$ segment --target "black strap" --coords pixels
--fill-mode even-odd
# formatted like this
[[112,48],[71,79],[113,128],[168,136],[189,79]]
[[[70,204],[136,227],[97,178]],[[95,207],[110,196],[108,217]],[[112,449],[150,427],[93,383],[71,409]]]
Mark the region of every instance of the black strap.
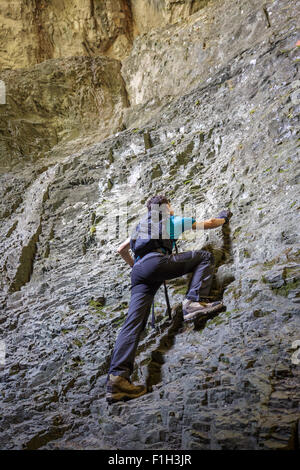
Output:
[[[168,291],[167,288],[166,283],[167,282],[163,281],[164,286],[165,298],[166,299],[168,315],[170,320],[172,319],[170,302],[169,301]],[[152,309],[152,320],[151,322],[153,330],[155,327],[155,323],[154,304],[154,300],[153,298]],[[175,244],[175,249],[177,255],[178,253],[178,248],[176,242]]]
[[[170,320],[172,319],[170,301],[169,303],[169,299],[167,287],[165,281],[163,281],[164,286],[165,298],[166,299],[168,315]],[[152,316],[151,323],[153,330],[155,327],[155,321],[154,304],[154,299],[153,297],[152,308]]]
[[152,310],[152,320],[151,322],[153,330],[155,327],[155,322],[154,307],[154,299],[153,297]]
[[164,288],[166,301],[167,305],[167,309],[169,317],[170,321],[172,317],[171,313],[171,309],[169,299],[168,292],[165,280],[164,283]]

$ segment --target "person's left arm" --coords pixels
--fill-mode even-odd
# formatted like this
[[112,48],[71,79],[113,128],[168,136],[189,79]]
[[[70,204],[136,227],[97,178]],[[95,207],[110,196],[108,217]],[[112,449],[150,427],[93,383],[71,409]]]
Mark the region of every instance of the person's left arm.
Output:
[[208,219],[200,222],[196,222],[196,221],[192,224],[192,228],[193,230],[200,229],[205,229],[203,230],[216,228],[225,224],[229,222],[229,219],[232,215],[231,211],[226,209],[227,210],[222,210],[217,217]]
[[195,222],[192,224],[192,228],[193,230],[200,229],[204,229],[204,230],[216,228],[224,224],[225,223],[225,219],[223,218],[212,218],[199,222]]

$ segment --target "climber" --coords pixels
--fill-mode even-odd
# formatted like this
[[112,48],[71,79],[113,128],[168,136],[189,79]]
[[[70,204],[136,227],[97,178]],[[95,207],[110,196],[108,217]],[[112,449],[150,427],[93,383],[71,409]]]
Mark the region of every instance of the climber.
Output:
[[[148,214],[137,226],[131,237],[124,241],[118,248],[118,252],[125,261],[132,267],[131,274],[131,296],[129,308],[125,321],[116,341],[107,378],[107,389],[106,398],[109,403],[136,398],[145,394],[147,390],[145,386],[131,384],[130,376],[133,371],[134,359],[140,335],[146,325],[154,295],[164,280],[172,279],[193,272],[185,298],[182,302],[184,321],[192,321],[202,316],[206,316],[223,308],[222,302],[208,302],[212,280],[214,263],[213,254],[202,249],[184,252],[177,254],[171,254],[176,240],[181,233],[188,229],[210,229],[219,227],[228,222],[232,214],[229,210],[223,210],[217,217],[200,222],[190,217],[176,217],[167,197],[162,195],[157,195],[150,198],[147,204]],[[130,247],[135,255],[134,260],[129,251]]]

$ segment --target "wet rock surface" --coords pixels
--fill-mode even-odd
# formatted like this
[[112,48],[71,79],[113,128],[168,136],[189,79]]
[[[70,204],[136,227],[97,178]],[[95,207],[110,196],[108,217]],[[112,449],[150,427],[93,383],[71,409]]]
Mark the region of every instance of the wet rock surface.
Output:
[[[52,151],[47,158],[32,162],[25,159],[1,175],[1,256],[0,333],[6,345],[6,363],[1,365],[0,448],[8,449],[299,449],[298,434],[300,414],[299,365],[292,361],[293,343],[300,338],[299,160],[297,135],[299,112],[299,51],[296,47],[296,18],[293,3],[276,1],[267,6],[270,25],[261,23],[266,17],[260,2],[256,2],[249,25],[257,32],[254,43],[235,42],[233,56],[219,45],[217,66],[203,73],[203,79],[193,83],[189,92],[148,109],[146,99],[140,106],[133,103],[128,113],[128,125],[139,118],[139,124],[79,150]],[[173,312],[172,322],[167,319],[162,288],[156,296],[156,331],[148,324],[138,348],[134,380],[147,382],[149,393],[137,400],[108,406],[105,401],[105,381],[114,342],[126,315],[130,292],[130,270],[116,254],[117,245],[128,235],[121,216],[126,206],[131,227],[139,217],[145,200],[154,192],[163,192],[170,196],[177,211],[184,205],[186,215],[190,213],[200,219],[212,217],[226,206],[234,213],[229,226],[179,241],[179,251],[204,247],[215,254],[216,266],[212,295],[224,301],[227,310],[196,326],[183,324],[180,303],[187,285],[187,277],[168,282]],[[229,45],[228,24],[224,21],[220,34]],[[214,15],[211,4],[194,15]]]

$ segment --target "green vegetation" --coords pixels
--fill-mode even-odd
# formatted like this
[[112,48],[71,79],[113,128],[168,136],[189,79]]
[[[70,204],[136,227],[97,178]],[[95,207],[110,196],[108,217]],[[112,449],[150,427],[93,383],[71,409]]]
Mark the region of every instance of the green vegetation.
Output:
[[233,236],[233,238],[237,238],[239,235],[242,229],[243,228],[239,227],[234,231]]
[[191,187],[191,192],[193,192],[200,191],[201,187],[201,185],[195,185]]
[[94,225],[93,224],[90,228],[90,233],[92,237],[95,233],[96,231],[96,226]]
[[245,300],[246,303],[250,303],[258,294],[257,292],[253,294],[253,295],[246,299]]
[[201,143],[203,143],[205,138],[205,134],[203,132],[199,132],[200,142]]
[[151,178],[152,179],[154,179],[161,176],[163,174],[161,168],[159,164],[158,164],[152,169]]
[[275,258],[275,259],[268,261],[267,261],[263,263],[264,268],[269,268],[273,267],[277,262],[278,264],[278,258]]
[[239,298],[241,294],[236,290],[238,289],[234,287],[230,287],[227,289],[227,293],[231,293],[233,298],[235,299],[235,300]]
[[[298,280],[293,280],[289,282],[277,289],[274,289],[275,293],[282,296],[286,297],[288,296],[290,291],[293,290],[300,288],[300,279],[296,279]],[[300,294],[300,293],[298,294],[299,296]]]
[[176,287],[174,290],[175,294],[182,294],[182,295],[186,294],[187,288],[186,286],[182,287],[176,289]]
[[74,367],[79,366],[83,366],[85,364],[83,360],[78,356],[78,357],[73,358],[73,365]]
[[106,317],[106,312],[103,311],[103,307],[102,303],[93,299],[92,298],[89,302],[89,306],[93,309],[94,312],[104,317],[105,315]]
[[17,226],[18,225],[18,221],[15,221],[15,222],[9,230],[6,235],[7,238],[10,237],[10,236]]
[[123,312],[122,311],[121,315],[112,322],[114,326],[118,327],[122,326],[125,320],[126,316],[127,315]]
[[260,309],[257,309],[253,311],[253,315],[255,318],[259,318],[264,317],[272,313],[273,312],[275,311],[273,310],[274,311],[270,311],[264,310],[264,311]]
[[226,321],[219,316],[216,316],[216,317],[208,321],[207,324],[209,326],[213,325],[217,326],[222,324]]

